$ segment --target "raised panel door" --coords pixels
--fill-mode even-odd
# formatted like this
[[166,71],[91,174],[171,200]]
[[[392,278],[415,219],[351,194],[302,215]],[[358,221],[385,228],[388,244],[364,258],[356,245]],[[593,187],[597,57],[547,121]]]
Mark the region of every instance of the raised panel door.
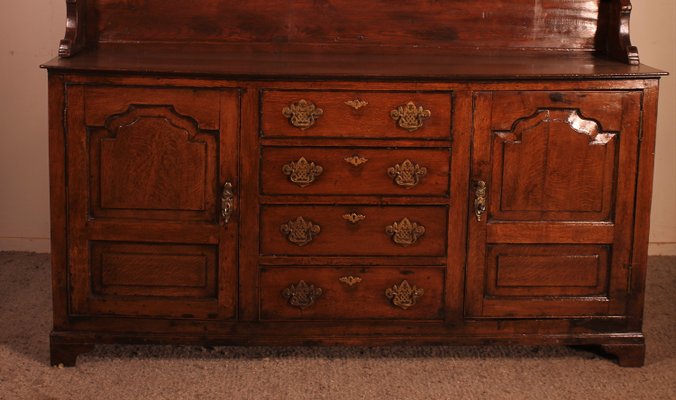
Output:
[[236,201],[237,175],[237,140],[239,133],[239,94],[237,90],[90,86],[68,86],[67,141],[70,242],[69,253],[71,280],[71,312],[75,315],[109,315],[210,319],[234,317],[236,307],[237,217],[231,217],[227,222],[222,214],[222,197],[227,195]]
[[624,315],[631,261],[630,245],[632,228],[641,96],[639,92],[480,92],[475,94],[475,125],[471,165],[469,244],[466,315],[473,317],[546,317]]

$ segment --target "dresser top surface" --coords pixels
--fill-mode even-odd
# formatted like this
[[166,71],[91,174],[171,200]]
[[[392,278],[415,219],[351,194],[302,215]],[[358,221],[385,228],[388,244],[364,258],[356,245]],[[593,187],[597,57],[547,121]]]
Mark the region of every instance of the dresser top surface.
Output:
[[105,73],[120,73],[215,76],[237,79],[343,80],[401,80],[412,81],[550,79],[582,79],[611,78],[624,79],[658,77],[666,73],[645,65],[630,65],[603,57],[597,57],[589,53],[574,53],[556,52],[545,54],[539,53],[511,55],[504,52],[440,52],[436,54],[407,49],[400,52],[392,49],[381,54],[370,52],[353,53],[317,52],[307,53],[279,48],[272,51],[256,49],[250,47],[196,46],[184,47],[173,45],[141,45],[126,44],[101,46],[97,49],[87,50],[71,58],[56,58],[41,66],[54,71]]

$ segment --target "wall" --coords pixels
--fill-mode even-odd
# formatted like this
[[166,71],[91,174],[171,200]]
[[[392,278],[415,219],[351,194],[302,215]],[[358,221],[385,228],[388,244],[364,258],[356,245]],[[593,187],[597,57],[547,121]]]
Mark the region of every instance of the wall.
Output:
[[650,237],[650,254],[676,255],[676,23],[676,0],[634,0],[631,31],[633,44],[638,46],[641,59],[643,63],[669,71],[673,75],[662,79],[660,87],[660,95],[654,188]]
[[56,55],[59,39],[63,36],[65,17],[65,0],[22,0],[3,3],[0,19],[0,141],[0,250],[27,250],[43,252],[49,251],[49,206],[46,72],[38,68],[39,64]]
[[[21,0],[4,4],[0,20],[0,97],[0,250],[27,250],[43,252],[49,251],[49,228],[46,72],[38,68],[39,64],[55,56],[59,40],[63,36],[65,17],[65,0]],[[652,254],[676,254],[676,77],[669,77],[662,80],[660,104],[653,213],[650,238]],[[634,0],[634,12],[632,20],[632,40],[639,48],[642,62],[676,73],[676,0]]]

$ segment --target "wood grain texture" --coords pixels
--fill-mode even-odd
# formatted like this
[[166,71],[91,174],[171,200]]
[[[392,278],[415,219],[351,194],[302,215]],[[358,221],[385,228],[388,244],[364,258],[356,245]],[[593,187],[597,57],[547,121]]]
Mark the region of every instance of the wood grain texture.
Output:
[[[432,206],[382,207],[362,206],[356,205],[316,206],[264,206],[261,212],[261,254],[270,255],[379,256],[446,256],[447,227],[447,207]],[[319,226],[320,230],[308,244],[300,246],[289,241],[288,236],[279,228],[290,221],[295,221],[298,217]],[[405,218],[424,227],[425,231],[411,246],[397,245],[386,231],[387,227],[400,222]],[[366,219],[355,224],[345,220],[342,215],[356,213],[365,215]]]
[[628,307],[630,311],[631,319],[630,326],[638,331],[642,325],[643,317],[644,301],[648,256],[648,248],[649,232],[655,157],[658,90],[658,82],[650,82],[644,93],[643,100],[643,110],[642,139],[639,145],[639,154],[636,192],[637,192],[632,251],[630,290],[633,295],[628,299]]
[[632,9],[632,5],[630,0],[601,0],[599,3],[599,14],[596,45],[598,52],[630,65],[638,65],[640,61],[637,47],[632,45],[630,37],[630,20]]
[[58,51],[59,57],[69,57],[73,56],[85,48],[88,43],[86,20],[86,0],[66,0],[66,26],[65,37],[60,42]]
[[107,242],[92,242],[92,269],[93,293],[110,296],[142,296],[189,297],[214,297],[216,293],[217,252],[213,246],[194,246],[123,244]]
[[642,367],[645,362],[645,343],[637,343],[635,344],[605,344],[601,346],[604,351],[616,357],[619,365],[625,367]]
[[[616,155],[616,133],[602,133],[596,122],[580,116],[576,110],[541,109],[536,114],[516,121],[511,132],[493,132],[493,165],[491,193],[493,199],[488,207],[492,218],[499,220],[588,220],[602,221],[611,219],[610,211],[613,206],[613,180],[618,169]],[[502,114],[503,110],[495,110],[494,113]]]
[[610,265],[608,257],[608,248],[592,245],[564,246],[547,246],[535,245],[527,246],[505,245],[489,246],[486,295],[498,297],[546,297],[569,296],[591,296],[607,294],[607,277]]
[[[69,1],[67,41],[60,58],[44,65],[50,72],[50,175],[52,219],[54,326],[50,344],[53,363],[71,364],[95,343],[299,344],[346,345],[492,343],[602,345],[625,365],[641,365],[645,345],[641,331],[658,81],[663,72],[640,64],[628,36],[629,0],[396,1],[302,0],[294,2],[205,0],[188,6],[175,0]],[[293,109],[303,100],[321,108],[312,123],[293,118]],[[477,181],[485,181],[487,212],[477,219]],[[422,290],[415,302],[393,296],[405,283]],[[315,163],[314,180],[291,172],[303,160]],[[397,121],[410,101],[412,111],[422,107],[423,120]],[[302,296],[305,284],[323,289],[310,301]],[[419,164],[418,182],[401,173]]]
[[[639,103],[635,93],[589,93],[537,92],[530,96],[523,92],[477,93],[472,170],[475,181],[486,180],[488,189],[488,215],[481,221],[471,217],[470,230],[470,263],[467,271],[468,281],[467,314],[474,316],[501,316],[506,317],[547,315],[554,316],[611,314],[620,316],[627,312],[628,274],[626,267],[630,253],[625,241],[629,239],[632,227],[633,199],[635,176],[635,155],[637,151]],[[529,247],[515,246],[510,243],[530,243],[543,254],[555,254],[558,247],[561,254],[584,255],[574,248],[552,246],[547,249],[536,244],[599,243],[613,244],[609,264],[596,269],[597,282],[592,289],[568,288],[565,275],[558,276],[559,287],[553,288],[543,284],[553,276],[537,279],[544,287],[516,289],[500,288],[499,261],[493,251],[526,251]],[[615,141],[615,135],[603,135],[605,125],[617,129],[618,147],[612,150],[613,163],[604,154],[594,162],[584,150],[592,143],[599,150]],[[507,141],[518,147],[527,145],[526,132],[515,134],[523,124],[531,130],[532,140],[540,146],[537,150],[515,154],[494,145]],[[587,186],[585,179],[594,180],[595,172],[568,174],[578,166],[578,157],[585,157],[584,166],[596,170],[610,170],[609,177],[598,179],[595,185]],[[531,257],[509,267],[509,274],[524,273],[519,279],[526,280],[526,275],[538,273]],[[555,130],[544,130],[549,108],[558,110],[560,124]],[[549,183],[558,179],[564,186],[543,197]],[[532,294],[533,298],[509,299],[495,293]],[[550,151],[559,171],[549,170],[547,155]],[[613,104],[599,102],[603,97],[614,97]],[[514,156],[515,163],[509,166],[503,161]],[[605,250],[595,250],[594,254],[604,258]],[[499,243],[486,249],[482,244]],[[538,295],[549,295],[548,299],[537,299]],[[531,203],[538,211],[528,211]],[[505,191],[505,181],[512,182]],[[551,258],[550,268],[557,263]],[[587,112],[590,117],[580,119]],[[610,217],[612,224],[605,223]],[[567,197],[553,200],[562,195]]]
[[[88,47],[94,48],[107,43],[182,43],[185,48],[201,43],[228,43],[251,44],[268,48],[286,45],[297,51],[332,51],[359,48],[363,50],[388,48],[402,52],[418,49],[433,51],[466,49],[484,51],[497,48],[519,50],[574,52],[594,51],[628,64],[639,65],[638,50],[630,44],[629,27],[632,6],[630,0],[593,0],[539,1],[519,0],[515,2],[482,0],[469,3],[456,0],[391,3],[383,0],[360,2],[354,0],[298,1],[291,7],[280,1],[259,1],[243,4],[227,0],[209,0],[196,7],[185,7],[177,1],[158,1],[131,0],[121,4],[115,1],[67,0],[67,20],[65,38],[60,42],[59,56],[65,58],[74,56]],[[152,13],[155,17],[149,21],[143,17]]]
[[[198,130],[194,120],[180,116],[171,107],[157,106],[131,106],[126,113],[108,118],[105,129],[90,128],[89,150],[90,160],[92,213],[93,217],[124,218],[142,218],[179,220],[183,219],[213,221],[216,217],[217,176],[218,172],[218,135]],[[127,185],[129,181],[143,183],[142,185]]]
[[[442,296],[443,292],[443,269],[418,267],[408,269],[367,267],[360,268],[356,266],[348,268],[267,268],[261,270],[261,320],[322,320],[387,319],[410,320],[441,319],[443,312]],[[322,294],[317,297],[314,304],[304,309],[292,306],[282,294],[285,288],[292,284],[296,284],[301,280],[322,289]],[[395,306],[386,295],[386,290],[400,284],[405,280],[412,286],[424,291],[410,308],[405,309]],[[362,280],[352,285],[339,281],[345,277],[358,278]]]
[[[406,148],[397,148],[383,149],[340,147],[324,148],[293,147],[295,148],[262,148],[262,193],[272,195],[352,195],[429,196],[449,197],[450,165],[450,153],[448,149],[423,150]],[[294,184],[283,171],[283,167],[289,163],[298,161],[301,157],[322,167],[322,172],[312,183],[304,187]],[[407,160],[415,167],[425,168],[425,173],[410,182],[415,186],[404,186],[396,183],[394,178],[388,174],[388,169],[403,165]],[[356,156],[364,164],[355,165],[346,160]]]
[[[398,138],[450,140],[451,93],[434,93],[405,92],[399,93],[320,91],[264,91],[262,109],[262,135],[266,137],[353,137],[376,138]],[[287,117],[283,116],[282,109],[303,99],[322,109],[323,113],[312,127],[302,130],[292,125]],[[431,112],[431,116],[423,122],[424,126],[414,131],[401,128],[391,116],[391,112],[411,102]],[[366,101],[368,104],[356,110],[344,103],[356,100]]]
[[67,325],[68,315],[68,250],[67,191],[66,187],[67,177],[67,172],[64,167],[67,158],[66,145],[66,124],[64,112],[65,104],[65,84],[63,76],[50,74],[48,81],[49,117],[49,161],[50,165],[49,174],[50,198],[50,234],[52,277],[53,329],[63,329]]
[[[499,1],[479,0],[471,2],[456,0],[409,2],[338,0],[322,1],[300,0],[293,3],[277,0],[256,0],[243,3],[234,1],[214,0],[203,1],[199,7],[185,7],[184,3],[174,0],[129,0],[123,3],[112,0],[100,0],[90,5],[90,13],[96,15],[97,36],[99,42],[223,42],[326,44],[353,44],[475,48],[497,47],[589,50],[593,48],[598,16],[598,0],[542,0],[534,4],[532,0]],[[150,20],[145,17],[150,14],[158,16]],[[567,40],[562,44],[561,37],[565,35]]]
[[411,49],[404,53],[380,48],[375,52],[365,50],[334,52],[319,51],[311,53],[285,48],[260,49],[246,45],[192,45],[188,47],[175,44],[102,44],[96,50],[84,51],[76,57],[54,59],[44,64],[45,68],[61,71],[118,72],[147,74],[152,73],[166,75],[174,74],[212,76],[216,75],[232,79],[247,79],[308,80],[406,81],[413,82],[467,79],[474,80],[548,79],[599,78],[646,78],[666,75],[663,71],[643,65],[630,65],[590,54],[566,53],[561,54],[501,51],[471,52],[467,51],[447,53],[436,51],[432,54],[426,53],[419,49]]
[[[236,305],[236,259],[219,251],[219,246],[233,253],[237,241],[222,239],[217,198],[225,173],[230,173],[227,179],[236,179],[237,159],[227,154],[237,148],[238,123],[221,123],[220,114],[221,108],[231,121],[239,122],[237,97],[231,95],[222,102],[219,91],[172,90],[153,88],[134,88],[125,93],[116,88],[70,86],[67,96],[69,104],[67,133],[68,163],[68,195],[73,199],[69,223],[75,234],[69,245],[71,268],[70,312],[77,315],[112,315],[187,318],[233,318]],[[217,104],[205,110],[199,104],[206,99]],[[192,280],[204,281],[199,287],[185,287]],[[196,111],[196,116],[179,114],[176,110],[184,112]],[[193,256],[191,263],[185,264],[185,256]],[[213,130],[202,132],[200,124]],[[191,139],[204,140],[191,145]]]

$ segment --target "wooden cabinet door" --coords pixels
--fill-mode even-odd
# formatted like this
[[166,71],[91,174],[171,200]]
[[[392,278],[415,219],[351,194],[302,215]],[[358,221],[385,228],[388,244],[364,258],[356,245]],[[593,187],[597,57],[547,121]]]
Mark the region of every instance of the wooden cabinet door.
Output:
[[640,120],[641,92],[543,92],[480,92],[475,94],[475,116],[471,163],[469,239],[466,315],[470,317],[547,317],[625,315],[630,274],[632,229]]
[[71,314],[76,315],[111,315],[208,319],[234,317],[236,308],[237,218],[233,214],[227,224],[221,214],[222,202],[226,182],[232,185],[232,202],[236,202],[239,122],[239,93],[235,90],[175,88],[88,86],[74,85],[67,88],[67,152],[69,259],[71,290]]

